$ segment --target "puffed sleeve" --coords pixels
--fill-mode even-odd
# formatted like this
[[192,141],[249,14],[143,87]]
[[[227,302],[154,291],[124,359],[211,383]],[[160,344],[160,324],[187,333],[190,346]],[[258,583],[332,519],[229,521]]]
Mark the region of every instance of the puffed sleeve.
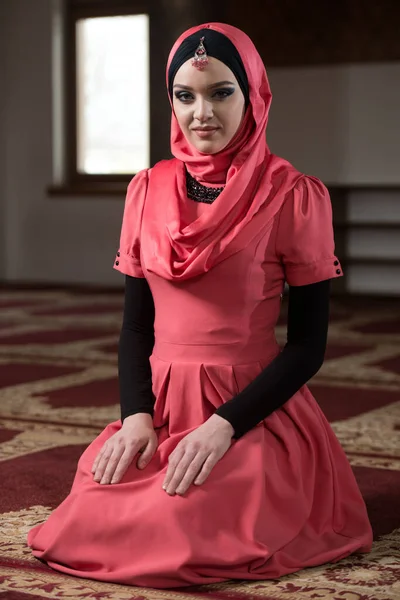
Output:
[[120,238],[120,245],[114,263],[114,268],[124,274],[134,277],[145,277],[140,262],[140,234],[143,209],[146,196],[148,181],[148,168],[138,172],[130,182],[127,189]]
[[332,207],[328,191],[319,179],[309,176],[303,176],[297,183],[286,199],[280,212],[276,240],[276,252],[284,266],[285,278],[288,284],[292,286],[302,286],[342,276],[342,268],[339,260],[334,253],[335,245],[334,241]]

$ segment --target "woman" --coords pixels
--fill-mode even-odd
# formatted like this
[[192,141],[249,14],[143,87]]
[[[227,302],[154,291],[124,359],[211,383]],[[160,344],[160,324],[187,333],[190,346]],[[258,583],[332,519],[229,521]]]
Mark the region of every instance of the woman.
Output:
[[[71,493],[49,518],[29,532],[28,543],[36,556],[64,573],[106,581],[159,588],[168,588],[238,579],[268,579],[344,557],[355,551],[369,552],[372,536],[365,506],[345,454],[306,384],[323,363],[327,337],[330,279],[343,275],[334,250],[331,207],[327,190],[318,179],[301,174],[286,161],[271,154],[264,140],[271,95],[263,63],[250,39],[238,29],[216,22],[188,29],[174,44],[167,64],[167,86],[172,107],[171,146],[174,158],[138,173],[128,187],[120,243],[114,267],[126,275],[125,310],[119,350],[119,371],[122,419],[109,424],[81,456]],[[274,335],[285,280],[289,285],[288,342],[281,353]]]

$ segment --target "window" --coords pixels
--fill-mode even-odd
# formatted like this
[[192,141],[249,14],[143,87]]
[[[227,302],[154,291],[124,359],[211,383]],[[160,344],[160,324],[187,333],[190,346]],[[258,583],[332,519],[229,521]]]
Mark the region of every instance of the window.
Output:
[[53,86],[54,106],[53,111],[54,183],[48,190],[53,194],[92,194],[125,193],[127,184],[135,173],[151,165],[150,128],[150,0],[55,0],[53,22]]
[[76,24],[77,122],[76,170],[80,174],[104,175],[131,174],[149,166],[149,80],[148,55],[149,39],[148,14],[79,19]]

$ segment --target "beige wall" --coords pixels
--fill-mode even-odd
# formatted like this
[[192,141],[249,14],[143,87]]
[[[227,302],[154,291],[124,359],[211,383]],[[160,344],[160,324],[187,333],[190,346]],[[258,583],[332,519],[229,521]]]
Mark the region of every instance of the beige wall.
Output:
[[[113,198],[48,198],[45,191],[52,178],[51,0],[14,0],[0,5],[6,14],[2,20],[7,47],[3,70],[0,62],[0,76],[6,85],[6,97],[0,100],[2,108],[0,126],[4,131],[0,141],[0,155],[2,165],[0,215],[7,234],[1,233],[7,250],[0,249],[0,276],[3,261],[3,273],[9,280],[122,285],[122,277],[111,268],[117,247],[123,207],[123,201]],[[268,137],[272,151],[289,159],[300,169],[320,177],[327,183],[400,183],[399,156],[396,142],[399,138],[399,114],[395,107],[400,105],[400,63],[387,64],[339,66],[324,68],[292,69],[274,69],[269,72],[274,97],[271,113]],[[362,281],[355,286],[362,289]],[[374,285],[379,290],[379,279]]]
[[400,184],[399,153],[400,121],[400,62],[300,68],[294,69],[285,68],[268,70],[273,96],[268,137],[272,151],[288,158],[302,171],[310,171],[327,183],[360,184]]
[[[302,171],[318,176],[327,184],[400,185],[400,62],[348,65],[291,69],[287,68],[268,70],[273,94],[273,100],[268,137],[272,151],[284,156]],[[373,191],[366,189],[350,192],[348,219],[352,222],[400,222],[400,191]],[[375,266],[351,264],[346,269],[348,291],[378,294],[400,294],[400,266]],[[350,258],[400,258],[399,230],[364,230],[357,229],[349,231],[347,253]]]
[[4,25],[7,37],[6,75],[7,99],[5,118],[5,137],[2,141],[2,150],[7,147],[7,174],[4,195],[7,207],[7,260],[5,272],[9,280],[25,281],[118,284],[123,283],[112,267],[117,248],[120,223],[123,207],[122,202],[113,198],[88,199],[84,198],[51,198],[46,195],[46,187],[52,182],[52,118],[51,45],[51,0],[14,0],[7,4],[7,13]]
[[0,89],[4,91],[0,95],[0,280],[4,279],[6,270],[6,242],[5,238],[6,224],[6,208],[5,185],[6,168],[5,167],[5,154],[6,144],[4,128],[5,124],[5,111],[6,93],[4,93],[5,87],[5,3],[0,3]]

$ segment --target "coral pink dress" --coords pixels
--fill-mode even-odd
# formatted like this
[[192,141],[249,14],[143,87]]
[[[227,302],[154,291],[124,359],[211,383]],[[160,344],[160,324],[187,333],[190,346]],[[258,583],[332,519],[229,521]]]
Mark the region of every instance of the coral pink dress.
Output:
[[[191,486],[184,496],[170,496],[161,488],[168,465],[168,456],[184,436],[202,424],[221,405],[247,386],[280,351],[274,334],[285,280],[292,285],[302,285],[341,275],[341,266],[333,252],[332,217],[329,197],[320,193],[320,186],[315,178],[304,178],[265,227],[243,229],[235,241],[236,249],[203,274],[176,283],[148,270],[148,256],[155,254],[151,217],[143,208],[145,194],[138,193],[146,175],[135,176],[135,201],[126,205],[121,243],[115,267],[123,273],[147,278],[155,301],[155,344],[151,358],[155,403],[154,422],[159,442],[155,455],[144,471],[136,468],[136,458],[119,484],[104,486],[94,482],[90,467],[105,441],[122,427],[120,420],[110,423],[85,451],[79,461],[71,492],[45,523],[31,529],[27,539],[34,555],[58,571],[86,578],[156,588],[167,588],[219,582],[229,579],[260,580],[274,578],[308,567],[338,560],[356,551],[367,552],[371,549],[372,534],[365,506],[346,456],[325,417],[307,386],[303,386],[290,400],[233,444],[201,486]],[[182,215],[181,229],[200,219],[207,219],[214,206],[189,201]]]

